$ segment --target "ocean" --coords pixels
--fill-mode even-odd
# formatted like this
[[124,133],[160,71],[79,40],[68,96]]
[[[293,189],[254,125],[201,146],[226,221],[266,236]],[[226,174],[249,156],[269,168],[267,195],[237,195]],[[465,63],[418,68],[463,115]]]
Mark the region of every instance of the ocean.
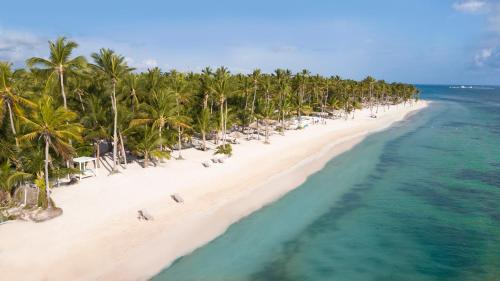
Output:
[[500,88],[478,87],[464,89],[445,86],[420,86],[422,99],[434,101],[429,107],[384,131],[371,135],[351,150],[333,159],[321,170],[310,176],[306,182],[282,198],[234,224],[222,235],[189,255],[180,258],[152,279],[158,281],[255,281],[259,280],[300,281],[340,280],[344,281],[429,280],[500,280]]

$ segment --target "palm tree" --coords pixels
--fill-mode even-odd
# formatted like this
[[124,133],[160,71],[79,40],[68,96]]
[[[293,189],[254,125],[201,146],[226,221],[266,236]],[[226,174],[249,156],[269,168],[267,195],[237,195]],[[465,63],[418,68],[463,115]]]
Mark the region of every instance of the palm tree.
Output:
[[182,130],[189,127],[188,122],[188,117],[184,115],[181,115],[184,105],[190,101],[191,97],[191,93],[188,88],[188,84],[186,82],[185,76],[181,73],[175,71],[171,71],[169,75],[170,77],[170,82],[175,99],[176,103],[176,112],[175,125],[178,130],[178,144],[179,154],[177,159],[179,160],[183,159],[182,154]]
[[207,67],[202,70],[202,74],[200,79],[201,85],[201,89],[203,93],[203,107],[201,108],[206,109],[208,106],[208,101],[210,93],[210,88],[212,80],[212,75],[213,77],[212,69],[209,67]]
[[124,98],[130,105],[132,112],[135,112],[135,110],[139,104],[139,100],[138,97],[137,92],[139,80],[137,75],[133,73],[128,73],[123,81],[122,90],[123,95],[124,93]]
[[128,165],[127,158],[125,147],[125,141],[127,136],[131,133],[133,128],[130,124],[134,117],[134,113],[125,105],[121,104],[118,104],[118,109],[120,113],[118,116],[117,125],[120,152],[119,154],[123,160],[125,169]]
[[199,130],[202,135],[202,148],[204,151],[207,150],[206,141],[206,133],[210,131],[211,129],[211,125],[210,114],[209,110],[205,107],[200,113],[197,120],[197,126]]
[[146,92],[151,93],[157,91],[161,88],[162,84],[162,73],[160,69],[161,68],[155,67],[153,68],[148,70],[145,74],[145,86]]
[[144,157],[143,167],[146,168],[149,166],[149,162],[152,157],[157,158],[169,158],[171,154],[167,151],[164,151],[158,148],[165,144],[166,144],[166,140],[158,135],[153,128],[147,126],[138,132],[138,137],[136,141],[132,142],[133,151],[140,156]]
[[257,92],[259,84],[261,77],[261,71],[260,69],[256,69],[252,72],[251,77],[253,84],[253,96],[251,108],[251,117],[253,120],[253,117],[255,109],[255,104]]
[[14,85],[13,80],[13,74],[11,70],[11,64],[4,62],[0,62],[0,123],[2,123],[6,110],[8,113],[11,130],[13,135],[16,139],[16,145],[18,145],[16,136],[17,134],[14,122],[14,116],[21,116],[25,113],[20,105],[26,105],[31,106],[35,105],[31,101],[16,94]]
[[78,123],[69,123],[77,118],[77,114],[62,107],[54,108],[53,101],[51,97],[47,95],[43,95],[37,102],[36,108],[34,109],[29,118],[20,115],[20,117],[26,127],[26,133],[20,137],[20,140],[32,141],[36,139],[43,140],[45,147],[44,146],[45,160],[44,168],[46,199],[50,208],[49,160],[50,158],[49,149],[51,148],[66,161],[74,154],[74,149],[66,140],[73,140],[77,141],[81,140],[81,136],[82,126]]
[[81,121],[85,128],[85,139],[90,141],[94,144],[95,156],[97,159],[97,167],[100,168],[100,144],[102,140],[107,138],[108,134],[106,126],[107,115],[105,110],[99,97],[94,95],[89,97],[87,101],[87,109]]
[[278,120],[281,121],[281,126],[282,130],[281,133],[284,134],[285,123],[285,110],[287,101],[287,97],[290,91],[289,79],[290,75],[290,70],[277,69],[274,74],[276,79],[276,88],[278,99],[278,107],[279,113]]
[[59,78],[61,94],[63,98],[63,104],[65,109],[67,109],[67,100],[64,87],[64,73],[76,71],[86,65],[86,59],[82,56],[78,56],[72,59],[70,59],[73,50],[79,46],[75,41],[67,41],[65,37],[60,37],[55,41],[49,41],[50,54],[49,59],[34,57],[27,60],[27,65],[30,67],[40,66],[44,70],[50,73],[49,80],[56,74]]
[[199,128],[201,132],[203,145],[203,150],[206,150],[206,134],[209,129],[209,123],[211,116],[211,111],[208,111],[208,102],[210,95],[210,88],[211,86],[213,73],[210,67],[207,67],[202,70],[202,74],[200,80],[200,84],[203,95],[202,111],[200,112],[200,116],[198,121]]
[[304,69],[301,72],[296,74],[295,78],[297,85],[296,84],[297,104],[297,113],[299,124],[299,126],[301,126],[301,122],[303,102],[306,90],[306,87],[310,73],[308,70]]
[[214,82],[211,87],[210,87],[212,91],[216,96],[219,101],[219,105],[220,107],[219,111],[220,117],[220,133],[222,133],[222,138],[224,144],[225,142],[225,133],[226,135],[225,129],[224,106],[227,97],[231,91],[229,83],[230,74],[226,67],[220,67],[216,70]]
[[102,73],[107,76],[111,83],[112,88],[111,95],[111,100],[112,108],[114,116],[113,131],[113,163],[112,172],[117,172],[117,152],[118,136],[117,131],[118,111],[116,95],[116,86],[120,78],[127,74],[133,70],[133,68],[128,67],[123,56],[117,54],[112,50],[102,48],[99,53],[94,53],[90,56],[94,59],[95,63],[93,66],[96,70]]
[[[143,111],[137,118],[133,119],[130,123],[131,126],[136,126],[146,124],[151,124],[153,128],[157,129],[159,137],[162,138],[163,136],[162,134],[163,130],[167,124],[171,125],[175,125],[176,107],[176,103],[174,94],[172,90],[163,89],[153,93],[151,100],[149,104],[145,103],[141,104],[139,108]],[[163,144],[160,144],[160,150],[163,150]]]
[[18,171],[12,168],[10,161],[6,161],[0,165],[0,192],[3,191],[7,196],[7,201],[10,201],[12,191],[15,185],[19,183],[26,178],[30,177],[30,174],[24,172]]

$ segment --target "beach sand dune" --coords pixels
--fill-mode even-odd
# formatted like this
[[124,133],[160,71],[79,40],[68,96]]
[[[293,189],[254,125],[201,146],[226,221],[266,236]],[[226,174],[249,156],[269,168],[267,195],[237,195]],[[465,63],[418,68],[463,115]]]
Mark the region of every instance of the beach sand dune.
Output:
[[[271,145],[265,145],[262,140],[243,141],[233,147],[233,156],[222,163],[211,163],[212,151],[204,152],[192,149],[183,151],[184,161],[169,160],[156,167],[145,169],[134,163],[117,175],[107,176],[106,169],[99,170],[99,177],[83,179],[79,184],[55,189],[53,195],[55,202],[65,211],[62,216],[43,223],[11,222],[0,226],[0,280],[146,280],[180,256],[184,255],[205,244],[225,231],[228,226],[281,196],[304,182],[309,175],[320,169],[331,158],[351,148],[362,140],[368,134],[381,130],[402,119],[409,113],[426,107],[428,103],[421,101],[412,106],[392,106],[390,110],[379,110],[378,118],[370,118],[370,110],[357,111],[355,119],[328,120],[326,124],[311,125],[303,130],[287,131],[284,136],[274,134],[271,138]],[[137,219],[137,210],[145,210],[155,219],[146,221]],[[172,200],[171,194],[176,194],[182,198],[182,204]],[[210,162],[210,168],[203,167],[202,162]]]

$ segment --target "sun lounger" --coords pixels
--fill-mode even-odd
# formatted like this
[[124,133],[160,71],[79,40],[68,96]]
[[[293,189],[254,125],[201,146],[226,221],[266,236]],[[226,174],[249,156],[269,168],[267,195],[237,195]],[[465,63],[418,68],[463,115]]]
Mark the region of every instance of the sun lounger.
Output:
[[215,158],[213,158],[210,160],[214,163],[218,163],[218,160]]
[[176,203],[183,203],[184,201],[180,196],[179,194],[175,193],[176,194],[172,194],[171,197]]
[[152,220],[154,219],[152,215],[148,213],[145,209],[140,209],[142,210],[138,210],[138,214],[137,218],[140,220],[142,220],[147,221]]
[[210,167],[210,163],[205,161],[206,162],[202,162],[202,165],[207,168]]
[[218,161],[218,163],[224,163],[224,159],[222,158],[220,158],[216,161]]

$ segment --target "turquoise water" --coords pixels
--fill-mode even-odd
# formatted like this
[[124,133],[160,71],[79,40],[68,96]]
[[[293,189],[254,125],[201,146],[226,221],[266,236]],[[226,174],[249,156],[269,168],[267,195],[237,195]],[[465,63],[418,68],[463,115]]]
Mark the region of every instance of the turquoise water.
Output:
[[374,280],[500,280],[500,89],[452,89],[442,86],[421,86],[423,98],[435,101],[430,107],[386,131],[370,136],[358,146],[329,162],[324,169],[313,175],[301,186],[281,199],[231,226],[227,232],[207,245],[180,259],[152,280],[195,281],[291,280],[304,281],[342,280],[351,281]]

